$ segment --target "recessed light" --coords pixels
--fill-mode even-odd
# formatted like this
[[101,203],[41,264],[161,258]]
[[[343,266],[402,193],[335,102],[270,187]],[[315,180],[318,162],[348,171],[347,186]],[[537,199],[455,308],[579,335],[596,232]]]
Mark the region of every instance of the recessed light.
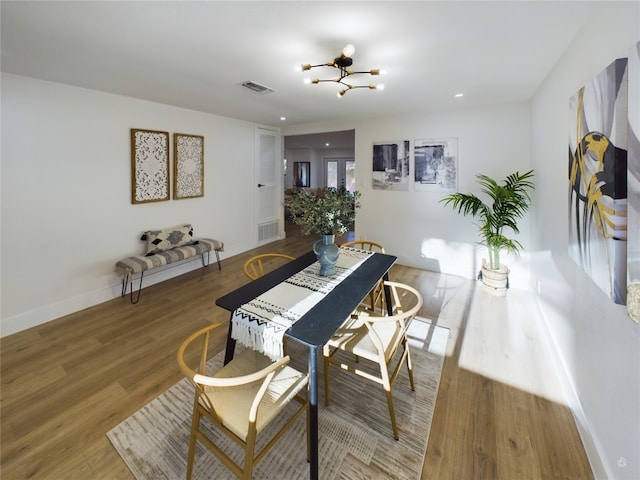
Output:
[[460,98],[464,96],[464,94],[462,93],[458,93],[453,96],[456,98]]
[[280,119],[281,121],[285,121],[286,119],[286,117],[285,116],[281,116]]
[[325,142],[325,146],[328,147],[330,146],[330,143],[327,142],[326,144]]

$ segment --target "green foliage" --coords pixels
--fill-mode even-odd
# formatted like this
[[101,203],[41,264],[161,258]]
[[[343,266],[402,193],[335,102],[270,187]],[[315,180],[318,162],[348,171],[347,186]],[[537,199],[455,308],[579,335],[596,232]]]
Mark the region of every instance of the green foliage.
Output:
[[519,233],[517,221],[524,216],[531,204],[530,191],[534,190],[535,186],[531,179],[534,175],[533,169],[522,174],[516,172],[510,175],[500,184],[488,176],[480,174],[476,176],[482,192],[491,199],[491,203],[485,203],[479,198],[472,194],[455,193],[448,195],[440,201],[446,205],[450,205],[462,215],[471,215],[479,220],[479,232],[482,239],[481,244],[487,246],[489,253],[489,263],[491,268],[500,269],[500,251],[503,249],[511,253],[518,254],[522,247],[519,241],[505,237],[504,229],[509,227],[515,235]]
[[358,200],[361,194],[357,192],[351,193],[345,189],[327,188],[311,192],[304,190],[297,190],[288,198],[284,202],[284,206],[288,208],[293,222],[301,228],[302,234],[307,235],[315,234],[322,235],[332,235],[344,233],[352,226],[355,220],[355,210],[360,207]]

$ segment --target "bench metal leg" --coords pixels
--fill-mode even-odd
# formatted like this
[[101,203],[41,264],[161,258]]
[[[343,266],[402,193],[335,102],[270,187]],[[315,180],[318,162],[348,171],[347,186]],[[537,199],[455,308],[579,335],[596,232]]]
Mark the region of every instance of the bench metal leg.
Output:
[[[210,251],[201,253],[201,258],[203,267],[208,267],[210,264]],[[215,250],[216,259],[218,267],[219,267],[219,271],[221,271],[221,263],[220,259],[219,252],[218,250]],[[205,254],[206,252],[207,258],[205,263],[205,261]]]
[[123,276],[122,282],[121,297],[124,297],[126,294],[126,292],[129,280],[130,275],[128,272],[124,278]]
[[133,291],[133,276],[130,272],[124,277],[122,281],[122,286],[121,295],[123,298],[126,294],[129,284],[131,288],[130,293],[130,302],[133,304],[137,304],[139,300],[141,292],[141,289],[144,272],[141,273],[138,290],[136,299],[134,302]]

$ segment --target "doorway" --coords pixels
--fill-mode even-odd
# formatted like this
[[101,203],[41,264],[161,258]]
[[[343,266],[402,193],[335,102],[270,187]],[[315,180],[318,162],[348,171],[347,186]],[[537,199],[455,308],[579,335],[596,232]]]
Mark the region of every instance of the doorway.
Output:
[[355,162],[353,157],[335,158],[328,157],[330,158],[324,158],[324,168],[325,186],[335,188],[344,188],[353,193],[355,190]]
[[[308,187],[313,189],[331,186],[339,187],[344,186],[351,191],[355,191],[355,130],[340,131],[283,136],[285,159],[284,188],[286,196],[295,185],[294,163],[302,164],[308,162]],[[285,218],[285,232],[291,228],[291,222]]]

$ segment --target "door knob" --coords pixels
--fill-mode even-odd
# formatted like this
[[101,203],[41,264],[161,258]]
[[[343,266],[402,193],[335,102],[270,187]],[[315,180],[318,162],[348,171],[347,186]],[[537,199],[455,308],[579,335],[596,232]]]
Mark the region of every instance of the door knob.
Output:
[[259,182],[258,187],[259,188],[265,186],[264,184],[260,184]]

